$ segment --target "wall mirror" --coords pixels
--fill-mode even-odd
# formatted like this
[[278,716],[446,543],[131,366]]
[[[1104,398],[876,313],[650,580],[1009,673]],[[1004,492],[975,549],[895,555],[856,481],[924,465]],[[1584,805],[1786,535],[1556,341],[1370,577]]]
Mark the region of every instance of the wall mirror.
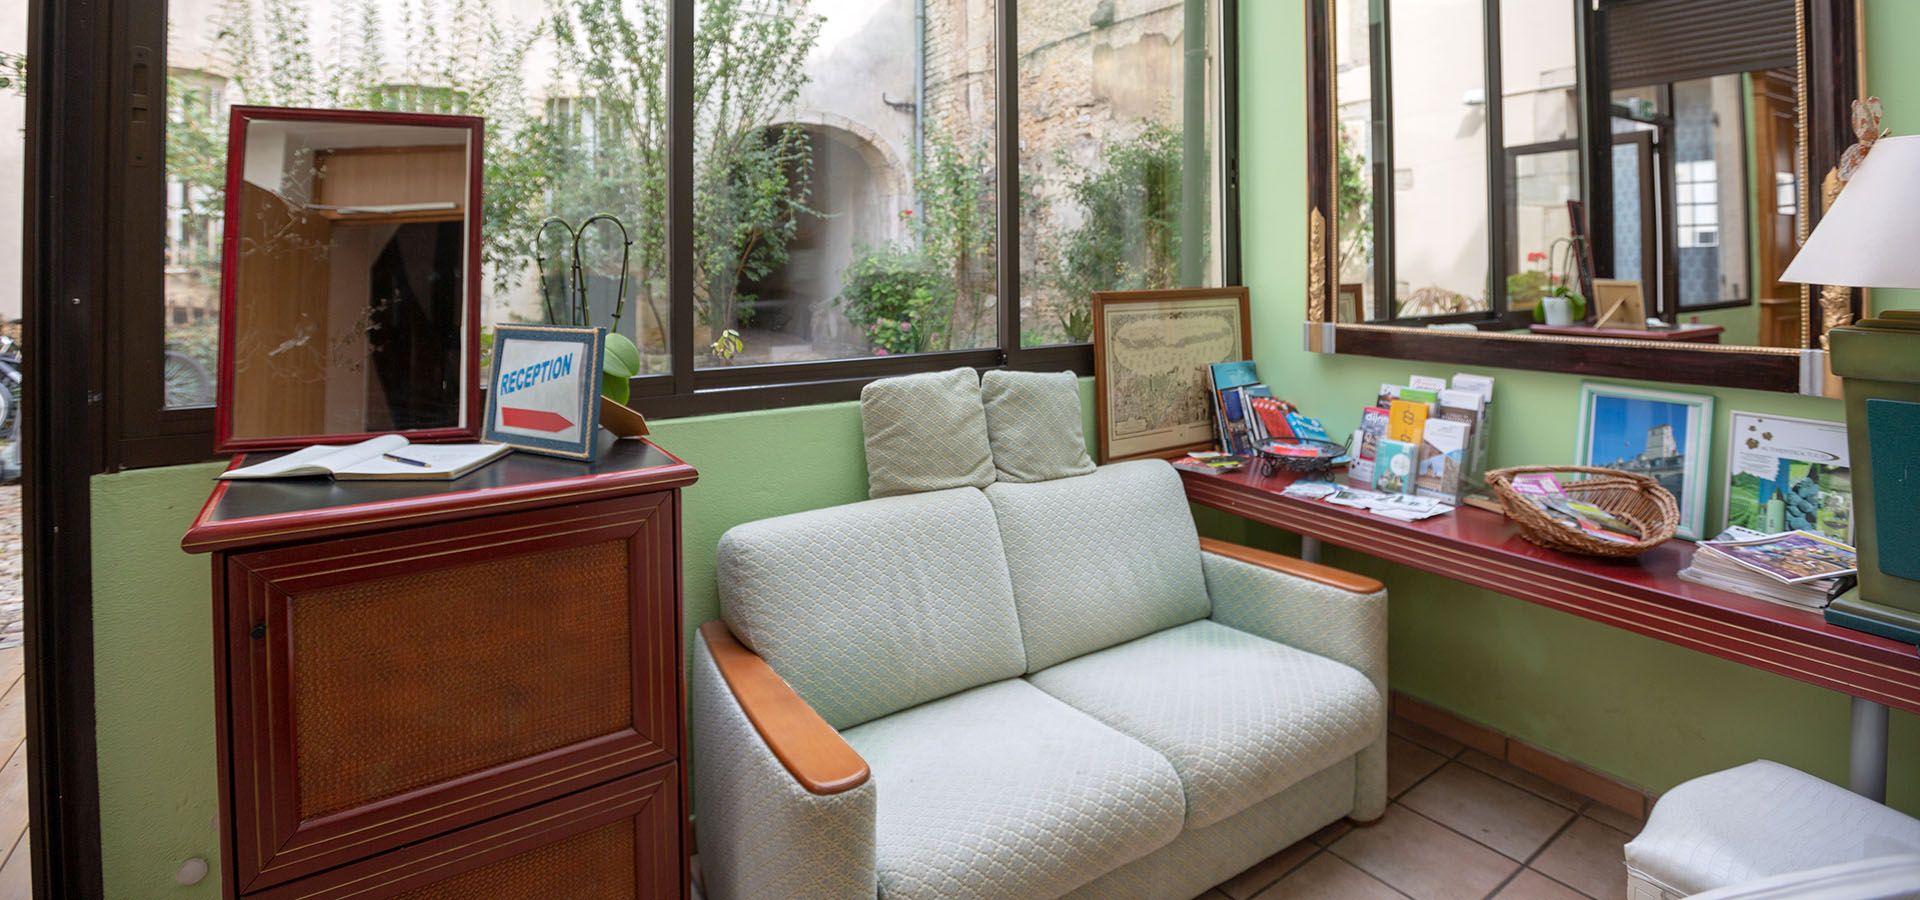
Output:
[[[1311,350],[1813,393],[1826,392],[1823,332],[1860,314],[1860,292],[1787,283],[1778,279],[1838,185],[1830,174],[1852,139],[1848,108],[1861,89],[1857,0],[1311,0],[1307,5],[1310,115],[1308,345]],[[1585,299],[1576,305],[1554,297],[1560,284]]]
[[225,217],[217,448],[221,452],[360,440],[371,434],[397,432],[418,440],[469,440],[477,437],[482,123],[474,117],[236,106],[232,111]]

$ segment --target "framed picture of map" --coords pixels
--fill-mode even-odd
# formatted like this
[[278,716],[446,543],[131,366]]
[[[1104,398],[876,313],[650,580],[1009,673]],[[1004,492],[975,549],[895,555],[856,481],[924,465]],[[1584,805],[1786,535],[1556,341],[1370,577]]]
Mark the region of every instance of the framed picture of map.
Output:
[[1146,457],[1170,457],[1213,446],[1215,436],[1208,393],[1208,366],[1215,363],[1250,359],[1248,291],[1243,287],[1093,293],[1093,342],[1099,463]]

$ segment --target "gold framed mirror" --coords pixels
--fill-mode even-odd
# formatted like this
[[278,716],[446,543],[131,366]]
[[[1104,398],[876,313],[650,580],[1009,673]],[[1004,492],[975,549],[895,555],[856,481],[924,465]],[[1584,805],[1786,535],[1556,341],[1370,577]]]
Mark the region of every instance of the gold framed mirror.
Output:
[[[1861,314],[1861,292],[1784,283],[1778,278],[1838,187],[1830,174],[1852,139],[1848,109],[1863,85],[1859,0],[1527,0],[1308,0],[1307,11],[1309,117],[1307,347],[1319,351],[1818,394],[1829,390],[1822,336]],[[1647,319],[1598,321],[1595,280],[1620,297],[1622,281],[1636,285]]]

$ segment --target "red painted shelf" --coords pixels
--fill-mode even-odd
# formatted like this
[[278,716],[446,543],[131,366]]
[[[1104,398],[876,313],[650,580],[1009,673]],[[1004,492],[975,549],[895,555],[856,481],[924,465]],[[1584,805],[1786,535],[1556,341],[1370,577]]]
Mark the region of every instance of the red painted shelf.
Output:
[[1685,581],[1677,575],[1695,552],[1692,542],[1674,540],[1636,558],[1615,560],[1565,554],[1526,543],[1506,517],[1472,507],[1411,524],[1359,510],[1279,493],[1297,477],[1287,473],[1264,476],[1245,470],[1220,474],[1181,472],[1190,501],[1373,556],[1899,709],[1920,713],[1920,651],[1916,647],[1826,623],[1822,615]]

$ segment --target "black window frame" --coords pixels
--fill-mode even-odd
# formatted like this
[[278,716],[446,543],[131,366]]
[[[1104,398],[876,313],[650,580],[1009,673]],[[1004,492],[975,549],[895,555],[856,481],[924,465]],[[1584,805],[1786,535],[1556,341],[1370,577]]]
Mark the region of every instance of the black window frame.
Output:
[[[693,131],[673,124],[693,120],[692,74],[696,0],[668,0],[668,290],[673,312],[669,326],[670,373],[643,375],[632,380],[632,406],[656,419],[854,400],[865,384],[878,378],[959,367],[1094,372],[1091,344],[1023,347],[1020,340],[1019,191],[1004,189],[1019,179],[1018,1],[1000,0],[996,7],[994,158],[1001,189],[996,189],[996,347],[872,358],[696,368],[692,233],[694,152]],[[165,315],[161,296],[166,208],[164,134],[168,3],[149,0],[101,0],[107,7],[111,45],[111,109],[104,188],[110,207],[124,212],[108,231],[115,250],[104,278],[114,288],[106,314],[102,451],[96,454],[95,472],[212,460],[213,408],[166,408],[163,393]],[[1220,104],[1215,167],[1221,209],[1221,287],[1240,284],[1238,0],[1216,0]]]

